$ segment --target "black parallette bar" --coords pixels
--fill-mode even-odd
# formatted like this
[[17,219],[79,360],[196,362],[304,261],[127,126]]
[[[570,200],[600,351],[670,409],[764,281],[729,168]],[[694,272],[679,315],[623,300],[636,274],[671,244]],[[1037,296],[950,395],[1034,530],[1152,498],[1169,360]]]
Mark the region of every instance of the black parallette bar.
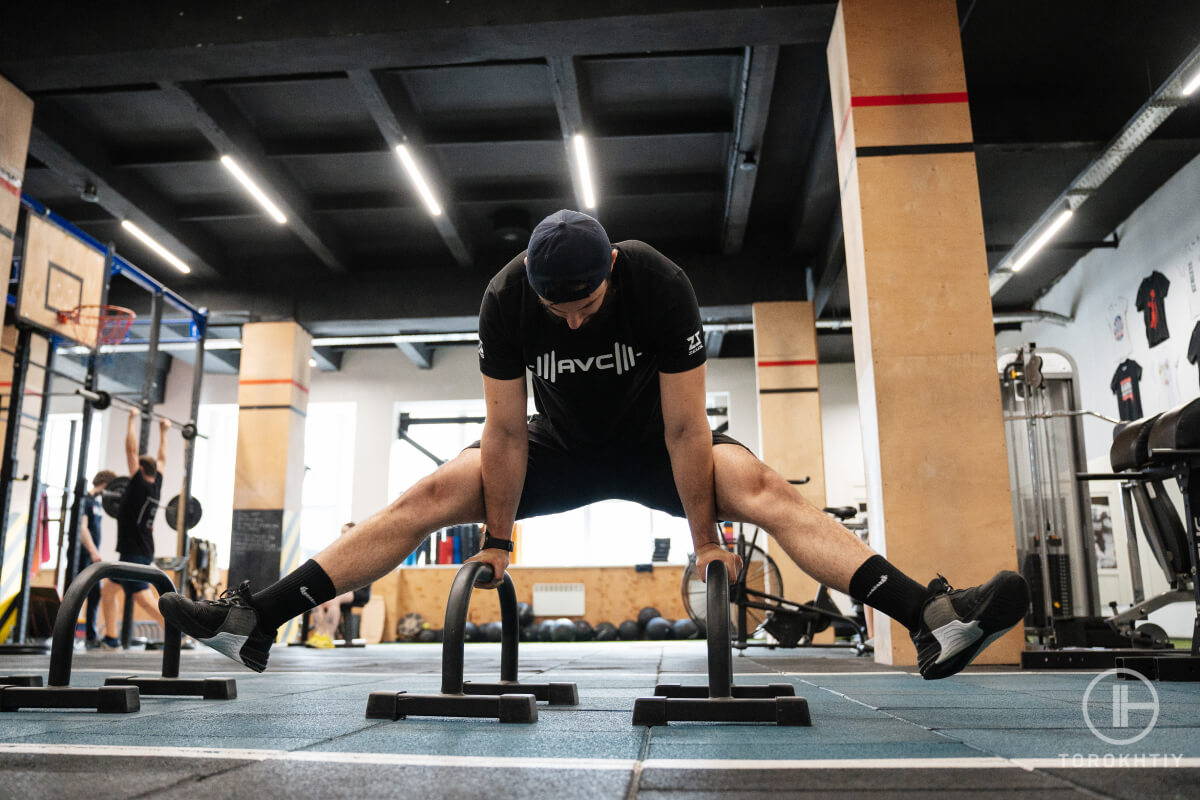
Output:
[[804,393],[818,392],[818,387],[795,387],[793,388],[776,388],[760,389],[758,393],[762,394]]
[[194,679],[176,678],[141,678],[137,676],[110,677],[105,680],[105,686],[135,686],[142,695],[173,696],[195,696],[210,700],[231,700],[237,698],[236,680],[229,678],[198,678]]
[[[732,698],[769,698],[789,696],[795,696],[795,688],[788,684],[770,684],[766,685],[735,685],[731,687]],[[708,697],[708,687],[696,685],[660,684],[655,687],[655,696],[662,697],[703,698]]]
[[889,156],[912,155],[941,154],[974,152],[974,144],[970,142],[961,142],[959,143],[947,143],[912,145],[873,146],[856,148],[856,156],[860,158]]

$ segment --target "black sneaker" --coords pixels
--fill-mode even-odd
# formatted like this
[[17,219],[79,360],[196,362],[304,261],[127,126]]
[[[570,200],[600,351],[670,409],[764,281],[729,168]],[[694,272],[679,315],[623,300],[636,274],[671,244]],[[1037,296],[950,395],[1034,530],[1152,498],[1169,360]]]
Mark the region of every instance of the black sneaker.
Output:
[[257,611],[249,604],[250,593],[249,582],[245,581],[235,589],[226,589],[216,601],[192,601],[177,593],[163,594],[159,600],[159,608],[165,619],[179,628],[184,634],[257,672],[266,670],[270,649],[275,639],[275,632],[264,632],[258,625]]
[[960,672],[984,649],[1023,619],[1030,603],[1030,592],[1026,580],[1016,572],[1002,571],[983,585],[956,591],[941,575],[929,584],[930,595],[921,611],[921,626],[910,634],[917,649],[918,663],[922,677],[928,680],[944,678]]

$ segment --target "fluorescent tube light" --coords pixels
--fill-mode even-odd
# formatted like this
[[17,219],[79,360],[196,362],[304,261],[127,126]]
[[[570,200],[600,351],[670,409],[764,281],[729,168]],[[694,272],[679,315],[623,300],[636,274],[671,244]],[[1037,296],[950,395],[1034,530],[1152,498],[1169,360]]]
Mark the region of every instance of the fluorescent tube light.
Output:
[[1195,92],[1197,88],[1200,88],[1200,68],[1198,68],[1195,73],[1182,89],[1182,93],[1184,96],[1188,96]]
[[396,151],[410,179],[425,205],[429,213],[433,216],[441,215],[442,209],[415,160],[405,144],[396,145]]
[[578,133],[573,136],[573,142],[583,199],[585,208],[594,209],[597,204],[595,192],[587,150],[585,137]]
[[181,272],[186,274],[191,272],[190,267],[184,262],[160,244],[134,223],[126,219],[121,222],[122,227],[164,260]]
[[231,156],[222,154],[220,160],[223,165],[278,224],[286,224],[287,218],[282,212]]
[[1055,219],[1013,263],[1011,269],[1015,272],[1024,267],[1069,220],[1073,214],[1072,209],[1064,209]]

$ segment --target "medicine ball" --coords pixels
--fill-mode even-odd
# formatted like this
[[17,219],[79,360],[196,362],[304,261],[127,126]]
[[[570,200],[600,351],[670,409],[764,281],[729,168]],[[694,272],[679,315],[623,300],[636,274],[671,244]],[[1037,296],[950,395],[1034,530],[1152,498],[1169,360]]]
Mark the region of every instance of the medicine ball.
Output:
[[486,624],[482,628],[484,636],[488,642],[496,643],[501,641],[503,632],[502,622],[494,621]]
[[536,625],[530,624],[521,628],[520,639],[523,642],[532,642],[538,640],[538,629]]
[[434,630],[426,628],[420,631],[416,636],[416,641],[424,643],[431,643],[437,641],[437,636]]
[[415,613],[408,613],[398,622],[396,635],[399,641],[414,641],[419,633],[423,629],[424,621],[422,615]]
[[564,620],[560,619],[555,621],[552,626],[552,639],[556,642],[567,642],[574,641],[576,637],[576,630],[574,624],[569,620]]
[[594,639],[597,641],[615,641],[618,637],[617,628],[611,623],[606,621],[598,624],[594,630]]
[[517,602],[517,609],[519,623],[523,626],[532,624],[534,617],[532,607],[529,603],[523,602]]
[[672,638],[674,633],[671,622],[661,617],[656,617],[649,620],[645,626],[645,633],[647,637],[652,640],[664,640]]
[[644,607],[639,612],[637,616],[637,623],[643,631],[648,622],[652,619],[661,617],[661,613],[656,609],[652,607]]
[[538,626],[538,639],[543,642],[549,642],[554,640],[553,634],[554,622],[553,620],[543,620]]
[[682,640],[695,638],[699,631],[695,623],[691,619],[686,618],[677,620],[673,624],[674,634],[674,638],[678,640]]
[[637,622],[630,620],[626,620],[620,624],[618,631],[620,639],[626,641],[639,639],[641,635],[640,627]]
[[591,625],[584,619],[574,621],[574,626],[576,630],[576,641],[589,641],[594,638],[595,632]]
[[464,626],[464,640],[468,642],[477,642],[483,640],[479,626],[478,626],[468,620]]

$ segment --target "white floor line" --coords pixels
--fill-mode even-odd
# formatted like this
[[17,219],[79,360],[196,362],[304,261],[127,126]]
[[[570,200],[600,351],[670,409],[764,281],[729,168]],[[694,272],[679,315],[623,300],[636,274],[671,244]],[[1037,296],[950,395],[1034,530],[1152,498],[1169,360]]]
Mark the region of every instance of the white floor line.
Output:
[[[630,759],[505,757],[277,750],[226,748],[0,743],[0,753],[104,757],[155,757],[221,760],[262,761],[274,760],[298,762],[497,769],[567,770],[632,770],[637,762]],[[1073,763],[1071,759],[979,757],[958,758],[765,760],[733,759],[648,759],[642,762],[643,769],[719,770],[908,769],[928,768],[977,769],[1006,769],[1137,767],[1200,768],[1200,758],[1176,758],[1161,756],[1143,763]]]

